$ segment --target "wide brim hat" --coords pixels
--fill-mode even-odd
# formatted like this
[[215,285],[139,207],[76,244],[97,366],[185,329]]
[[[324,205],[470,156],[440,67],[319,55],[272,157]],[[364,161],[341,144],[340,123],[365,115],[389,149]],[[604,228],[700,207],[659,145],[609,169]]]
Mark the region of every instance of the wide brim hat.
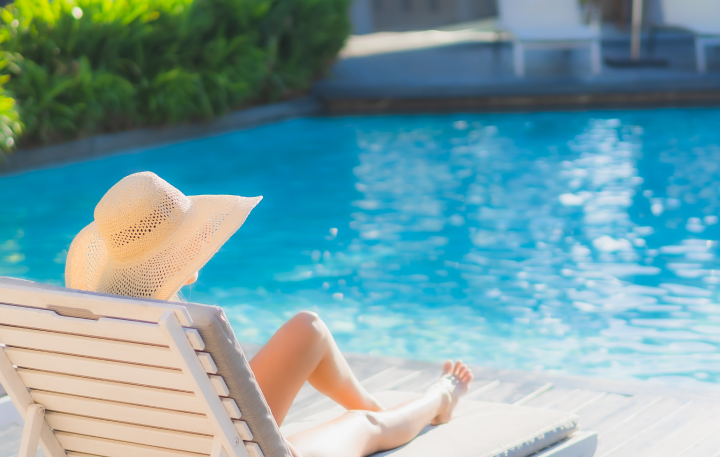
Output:
[[166,300],[171,299],[243,224],[251,211],[262,198],[221,195],[186,196],[153,173],[143,172],[125,177],[107,192],[95,209],[95,221],[86,226],[74,239],[68,252],[65,274],[66,286],[70,288],[129,296]]

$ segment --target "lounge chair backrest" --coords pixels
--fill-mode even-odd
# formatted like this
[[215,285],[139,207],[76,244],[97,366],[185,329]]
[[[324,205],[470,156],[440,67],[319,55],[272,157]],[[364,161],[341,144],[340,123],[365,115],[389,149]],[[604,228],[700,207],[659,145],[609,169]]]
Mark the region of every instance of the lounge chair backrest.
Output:
[[578,0],[499,0],[499,14],[502,26],[517,30],[534,30],[552,27],[567,27],[583,25],[582,16]]
[[691,29],[708,24],[716,25],[720,21],[720,1],[716,0],[661,0],[663,22],[668,25],[684,27]]
[[[209,456],[252,457],[286,455],[284,443],[268,443],[267,447],[254,436],[245,418],[253,411],[241,411],[211,354],[207,352],[201,333],[193,327],[192,315],[183,304],[89,293],[0,278],[0,344],[0,381],[22,416],[32,406],[44,408],[44,422],[40,431],[40,444],[47,457],[91,455],[144,457]],[[270,429],[271,440],[282,440],[266,408],[252,425],[257,430]],[[249,389],[260,392],[255,384]]]

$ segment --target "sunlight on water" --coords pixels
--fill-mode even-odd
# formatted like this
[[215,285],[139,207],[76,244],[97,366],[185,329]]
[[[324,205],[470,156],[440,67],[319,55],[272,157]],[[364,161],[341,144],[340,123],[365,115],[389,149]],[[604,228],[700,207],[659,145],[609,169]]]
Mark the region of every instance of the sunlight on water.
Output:
[[720,113],[716,110],[645,111],[303,119],[96,161],[1,178],[0,274],[61,284],[66,250],[74,234],[91,221],[93,206],[111,185],[129,172],[153,170],[187,194],[224,193],[266,196],[244,226],[201,273],[198,284],[184,291],[189,300],[223,305],[241,341],[263,343],[291,314],[305,308],[319,312],[336,336],[343,350],[432,360],[450,356],[493,367],[554,370],[570,374],[648,378],[676,382],[720,382],[720,305],[718,301],[718,218],[720,206]]

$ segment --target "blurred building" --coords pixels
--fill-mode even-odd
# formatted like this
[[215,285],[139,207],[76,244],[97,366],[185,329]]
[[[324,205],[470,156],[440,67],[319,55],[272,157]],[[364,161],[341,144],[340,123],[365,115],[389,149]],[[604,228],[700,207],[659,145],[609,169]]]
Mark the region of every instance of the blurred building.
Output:
[[[354,0],[351,6],[351,18],[354,34],[365,34],[386,31],[402,31],[435,29],[456,24],[476,21],[498,16],[497,0]],[[582,3],[590,1],[598,3],[601,8],[603,20],[612,23],[621,28],[629,26],[631,14],[632,0],[577,0]],[[644,24],[648,25],[662,22],[659,0],[644,0]]]
[[426,30],[466,22],[470,22],[497,15],[497,9],[496,0],[354,0],[351,9],[351,18],[354,34],[364,34],[383,31],[395,31]]

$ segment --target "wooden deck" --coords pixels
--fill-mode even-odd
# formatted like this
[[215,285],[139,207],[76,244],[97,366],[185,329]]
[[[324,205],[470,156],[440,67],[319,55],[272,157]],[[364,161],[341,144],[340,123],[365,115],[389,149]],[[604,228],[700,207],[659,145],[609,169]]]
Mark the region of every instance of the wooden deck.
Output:
[[[672,387],[637,381],[622,381],[560,376],[541,373],[491,369],[472,366],[476,378],[466,398],[479,401],[498,402],[574,412],[581,417],[581,429],[598,431],[599,441],[596,457],[720,457],[720,387]],[[365,387],[371,392],[390,390],[421,392],[438,378],[441,364],[414,361],[398,358],[346,354],[349,363]],[[307,384],[301,390],[286,419],[284,427],[338,406]],[[15,425],[0,429],[0,457],[15,457],[18,451],[21,428]],[[250,345],[242,345],[250,358],[257,348]]]
[[[604,380],[590,378],[568,377],[506,370],[500,371],[474,366],[473,371],[476,377],[466,398],[480,401],[497,402],[561,410],[576,413],[581,417],[581,429],[598,431],[599,443],[595,457],[720,457],[720,387],[675,388],[643,382]],[[437,380],[442,365],[401,359],[352,354],[346,354],[351,366],[370,392],[389,390],[420,392]],[[306,384],[299,394],[286,419],[284,427],[337,405]]]

